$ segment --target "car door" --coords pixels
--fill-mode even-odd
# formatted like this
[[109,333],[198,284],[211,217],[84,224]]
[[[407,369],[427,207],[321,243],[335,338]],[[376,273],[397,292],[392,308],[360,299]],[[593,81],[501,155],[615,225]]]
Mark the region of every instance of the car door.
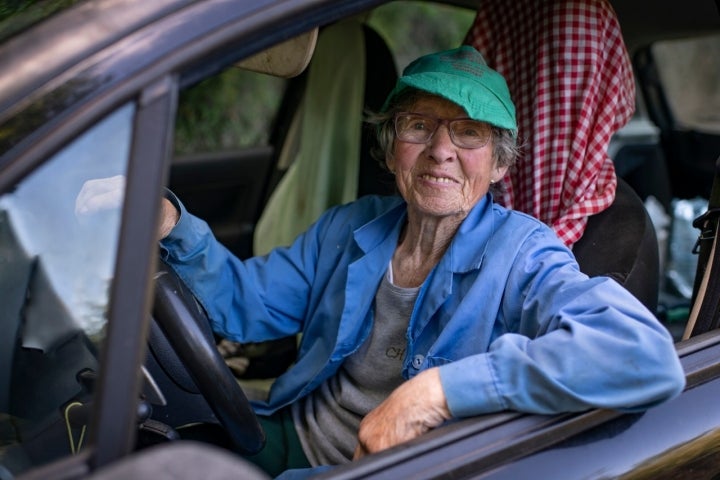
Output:
[[[77,477],[109,464],[132,452],[139,419],[143,419],[144,400],[162,401],[153,382],[140,367],[144,359],[154,270],[157,257],[156,230],[159,203],[168,176],[172,138],[179,86],[195,83],[208,70],[217,70],[233,60],[202,57],[208,50],[239,58],[253,52],[237,45],[250,45],[257,50],[268,44],[243,40],[248,13],[264,6],[262,2],[235,5],[230,16],[225,2],[150,2],[142,8],[132,1],[113,1],[91,6],[81,4],[7,40],[0,49],[0,57],[10,73],[1,80],[0,188],[3,206],[1,235],[3,242],[2,293],[8,305],[1,322],[3,342],[0,406],[0,473],[4,479],[26,474],[28,478]],[[103,212],[87,214],[75,204],[87,181],[123,177],[117,192],[119,201]],[[287,13],[280,7],[273,14],[282,18]],[[51,55],[52,61],[42,62],[43,55]],[[265,42],[278,41],[267,35]]]
[[[14,475],[78,452],[86,445],[93,404],[97,401],[94,388],[102,363],[112,280],[115,276],[120,234],[121,208],[115,208],[102,214],[77,216],[76,200],[84,182],[97,178],[127,174],[135,105],[127,103],[100,121],[93,127],[51,157],[1,196],[3,267],[0,271],[3,287],[0,291],[4,307],[0,324],[3,334],[0,412],[3,435],[0,444],[0,462],[7,475]],[[101,163],[94,161],[101,154],[106,160]]]
[[208,221],[219,240],[241,259],[252,255],[252,243],[255,227],[267,197],[272,173],[277,161],[278,151],[284,125],[275,125],[285,119],[283,102],[290,80],[238,68],[230,68],[180,93],[175,131],[174,151],[168,187],[182,199],[189,211]]

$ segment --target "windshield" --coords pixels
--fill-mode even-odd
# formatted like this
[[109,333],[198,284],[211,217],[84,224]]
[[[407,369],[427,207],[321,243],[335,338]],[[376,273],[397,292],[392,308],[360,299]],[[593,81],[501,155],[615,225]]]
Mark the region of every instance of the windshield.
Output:
[[51,158],[17,185],[13,191],[0,197],[0,297],[3,307],[0,317],[0,477],[3,467],[14,474],[79,450],[89,420],[91,388],[98,365],[98,352],[104,337],[109,291],[113,276],[120,222],[120,208],[80,217],[75,212],[76,199],[85,181],[96,178],[125,174],[128,157],[134,108],[129,104],[115,112]]

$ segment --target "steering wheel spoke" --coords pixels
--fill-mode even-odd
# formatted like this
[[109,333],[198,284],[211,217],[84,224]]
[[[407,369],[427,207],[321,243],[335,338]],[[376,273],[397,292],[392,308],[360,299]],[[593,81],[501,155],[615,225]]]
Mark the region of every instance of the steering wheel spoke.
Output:
[[239,451],[244,454],[255,454],[263,448],[265,441],[265,435],[246,396],[218,350],[213,337],[208,318],[188,288],[171,267],[161,259],[159,263],[155,283],[155,298],[153,312],[153,317],[164,334],[200,393],[205,399],[220,423],[225,429]]

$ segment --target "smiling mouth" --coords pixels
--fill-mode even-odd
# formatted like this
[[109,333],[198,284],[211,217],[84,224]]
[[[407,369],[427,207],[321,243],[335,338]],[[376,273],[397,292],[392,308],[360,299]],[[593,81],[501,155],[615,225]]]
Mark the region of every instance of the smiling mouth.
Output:
[[448,184],[453,183],[457,183],[453,179],[446,177],[437,177],[427,174],[423,174],[425,175],[421,175],[421,179],[439,183],[446,183]]

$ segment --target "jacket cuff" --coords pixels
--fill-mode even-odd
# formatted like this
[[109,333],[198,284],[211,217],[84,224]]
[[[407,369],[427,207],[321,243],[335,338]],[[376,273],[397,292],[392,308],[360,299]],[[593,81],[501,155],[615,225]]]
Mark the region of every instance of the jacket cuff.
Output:
[[184,206],[174,193],[167,189],[164,196],[176,207],[179,213],[179,217],[176,224],[167,236],[160,241],[160,245],[163,258],[167,259],[171,253],[174,258],[181,259],[192,254],[198,249],[198,245],[209,232],[209,228],[205,222],[189,214]]
[[439,367],[441,383],[445,394],[448,407],[451,414],[454,418],[459,418],[498,412],[507,409],[497,389],[488,354],[477,354]]

